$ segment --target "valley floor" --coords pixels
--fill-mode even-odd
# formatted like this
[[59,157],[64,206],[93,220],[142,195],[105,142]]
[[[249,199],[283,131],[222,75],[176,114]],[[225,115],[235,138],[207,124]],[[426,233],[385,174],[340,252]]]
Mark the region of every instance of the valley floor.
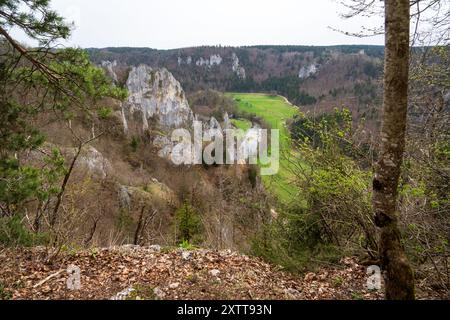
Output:
[[[0,260],[2,264],[0,272],[0,298],[9,299],[186,299],[236,299],[241,300],[278,299],[382,299],[382,292],[370,292],[365,289],[366,280],[365,267],[358,265],[351,259],[345,259],[340,267],[323,268],[314,273],[298,276],[285,272],[258,259],[227,251],[164,249],[157,247],[142,247],[126,246],[107,249],[94,249],[75,252],[67,252],[61,255],[50,265],[44,262],[45,250],[37,248],[33,249],[6,248],[0,249]],[[67,289],[68,274],[67,269],[70,264],[81,268],[80,290],[71,291]]]

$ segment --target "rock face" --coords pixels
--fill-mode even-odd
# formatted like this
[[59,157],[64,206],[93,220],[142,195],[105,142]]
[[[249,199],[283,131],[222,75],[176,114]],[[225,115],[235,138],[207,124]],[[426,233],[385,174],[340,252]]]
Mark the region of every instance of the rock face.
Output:
[[317,73],[318,69],[317,65],[315,64],[310,64],[312,65],[302,67],[299,72],[299,78],[301,79],[305,79]]
[[169,206],[173,204],[177,203],[177,198],[175,193],[166,185],[160,182],[153,178],[144,188],[138,187],[128,186],[122,185],[118,185],[118,196],[120,207],[124,210],[131,210],[133,206],[138,207],[144,204],[148,204],[153,207],[157,203],[164,206]]
[[180,84],[167,69],[153,69],[145,64],[131,69],[126,85],[129,92],[129,97],[124,109],[133,113],[138,112],[142,112],[143,128],[146,131],[149,127],[149,120],[152,119],[156,120],[159,126],[166,129],[170,129],[182,127],[192,122],[193,117],[193,113],[189,106],[183,90]]
[[[153,144],[158,150],[158,156],[179,163],[191,164],[193,157],[190,145],[171,141],[169,133],[174,129],[191,127],[195,116],[190,108],[184,92],[180,84],[166,68],[156,69],[146,65],[131,67],[126,84],[129,94],[128,100],[123,104],[120,112],[125,132],[128,131],[129,122],[133,119],[132,115],[136,113],[142,117],[142,126],[144,130],[149,129],[151,120],[151,126],[155,125],[164,132],[154,137]],[[257,155],[257,145],[259,137],[259,131],[255,128],[246,133],[238,147],[242,154],[249,156]],[[227,113],[224,113],[223,129],[220,123],[213,117],[204,123],[203,134],[214,136],[218,130],[223,134],[223,130],[232,129],[232,124]],[[209,66],[222,64],[222,59],[221,55],[213,55],[208,59],[199,59],[196,64]],[[241,78],[245,78],[245,70],[240,66],[238,56],[233,53],[232,58],[234,72]],[[118,78],[115,72],[118,63],[105,61],[102,65],[113,80]],[[178,63],[192,63],[191,59],[183,60],[180,56]],[[127,200],[125,189],[121,189],[120,193],[123,199]],[[181,147],[175,150],[175,146]]]
[[[149,119],[155,120],[156,124],[162,129],[172,129],[189,126],[192,122],[193,117],[193,113],[189,106],[183,90],[180,84],[167,69],[163,68],[159,69],[154,69],[146,65],[141,65],[131,68],[125,85],[129,93],[129,99],[122,105],[121,116],[125,132],[128,132],[129,119],[127,119],[127,115],[140,112],[142,116],[142,125],[144,130],[149,129]],[[101,66],[105,69],[106,73],[113,81],[115,85],[119,84],[116,70],[119,64],[115,61],[102,61]],[[214,61],[218,62],[211,57],[211,62]]]
[[112,61],[114,62],[108,61],[103,61],[102,60],[101,65],[105,70],[107,75],[112,79],[114,84],[116,84],[118,83],[118,79],[115,69],[117,66],[117,61]]
[[[223,61],[222,57],[218,54],[214,55],[212,55],[208,58],[205,58],[201,57],[196,61],[196,65],[199,66],[204,66],[211,67],[215,65],[221,65],[222,61]],[[186,61],[186,64],[190,64],[192,62],[191,57],[188,57]],[[180,66],[183,62],[183,60],[179,58],[180,59],[178,61]]]
[[210,64],[211,66],[216,65],[220,65],[222,62],[222,57],[219,55],[212,55],[210,58]]
[[244,68],[240,66],[240,62],[238,57],[234,52],[232,55],[232,69],[235,74],[241,79],[246,79],[246,72]]
[[232,124],[230,120],[229,116],[227,112],[225,112],[223,117],[224,121],[223,120],[224,124],[224,128],[225,130],[232,129]]
[[97,176],[102,179],[106,178],[108,173],[112,171],[112,166],[109,161],[109,160],[104,157],[98,150],[91,146],[87,146],[78,159],[80,165],[81,165],[88,169],[89,172],[95,176]]

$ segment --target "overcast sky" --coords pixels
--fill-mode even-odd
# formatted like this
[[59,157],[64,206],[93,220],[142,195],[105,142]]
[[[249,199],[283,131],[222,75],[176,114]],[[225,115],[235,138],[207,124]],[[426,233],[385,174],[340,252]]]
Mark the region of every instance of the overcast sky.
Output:
[[[234,46],[267,44],[280,45],[324,45],[347,44],[384,44],[383,36],[358,39],[330,30],[329,26],[348,31],[357,32],[364,25],[381,25],[381,19],[354,18],[349,20],[340,19],[339,13],[346,12],[337,0],[125,0],[52,0],[52,6],[62,15],[77,25],[68,44],[83,47],[99,47],[120,46],[147,47],[166,49],[205,45],[230,45]],[[16,34],[21,41],[27,42],[23,36]]]

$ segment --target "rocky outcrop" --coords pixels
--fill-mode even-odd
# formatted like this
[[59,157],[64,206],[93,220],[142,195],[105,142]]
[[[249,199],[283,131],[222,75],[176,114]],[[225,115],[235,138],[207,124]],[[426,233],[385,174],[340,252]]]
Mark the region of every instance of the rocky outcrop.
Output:
[[310,66],[305,66],[300,69],[298,77],[301,79],[305,79],[317,73],[318,69],[317,65],[313,63],[314,64],[308,65]]
[[[113,170],[111,162],[99,151],[92,146],[88,145],[83,148],[75,164],[75,168],[84,174],[86,174],[94,178],[102,180],[106,178]],[[77,148],[65,147],[48,142],[46,142],[42,147],[37,150],[32,151],[30,154],[30,160],[37,163],[45,163],[47,155],[52,154],[53,150],[59,150],[64,158],[65,157],[68,163],[70,163],[79,150]]]
[[[87,146],[82,152],[78,160],[79,161],[79,165],[83,166],[88,169],[89,172],[98,177],[104,180],[112,170],[112,166],[108,159],[104,157],[102,153],[101,153],[95,148],[91,146]],[[72,151],[75,152],[75,150]]]
[[246,77],[246,73],[245,69],[241,66],[240,67],[240,62],[238,57],[234,52],[232,55],[232,69],[235,74],[241,79],[245,79]]
[[178,57],[178,66],[180,66],[184,64],[189,65],[193,64],[192,63],[192,57],[190,56],[186,57],[188,58],[183,59],[182,57]]
[[193,113],[189,106],[183,90],[180,84],[166,68],[154,69],[146,65],[141,65],[131,69],[126,85],[129,92],[129,97],[125,107],[126,111],[133,113],[138,112],[142,113],[143,129],[146,130],[149,128],[149,120],[154,119],[160,127],[167,129],[177,128],[186,126],[192,122],[193,117]]
[[223,118],[223,125],[225,130],[232,129],[232,127],[233,127],[228,114],[229,113],[225,112]]
[[[201,57],[196,61],[196,65],[198,66],[202,66],[211,67],[215,65],[221,65],[222,61],[223,61],[222,57],[218,54],[214,55],[212,55],[208,58],[205,58]],[[186,62],[188,65],[189,59],[190,57],[189,56]],[[181,64],[183,61],[184,60],[181,60]],[[180,64],[180,59],[179,61],[179,66]]]
[[114,84],[116,85],[118,82],[118,77],[115,71],[115,69],[117,66],[117,61],[112,61],[114,62],[108,61],[102,61],[101,64],[102,67],[105,71],[108,76],[112,79]]
[[152,179],[146,186],[142,187],[137,187],[121,185],[118,186],[118,196],[120,207],[124,210],[132,210],[133,207],[140,207],[147,204],[151,207],[157,204],[161,206],[170,206],[177,203],[177,198],[174,192],[166,185],[162,183],[155,179]]
[[212,55],[210,58],[210,64],[211,66],[216,65],[220,65],[222,62],[222,57],[219,55]]

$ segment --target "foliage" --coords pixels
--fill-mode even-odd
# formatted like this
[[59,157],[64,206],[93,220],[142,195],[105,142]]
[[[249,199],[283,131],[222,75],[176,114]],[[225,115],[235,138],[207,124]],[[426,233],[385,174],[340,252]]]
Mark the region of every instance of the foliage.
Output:
[[38,245],[47,244],[49,239],[46,234],[38,233],[38,234],[31,232],[25,227],[21,218],[17,215],[12,217],[4,217],[0,218],[0,244],[8,246],[13,246],[17,245],[29,247]]
[[450,135],[448,123],[449,113],[447,96],[450,89],[450,49],[442,47],[433,47],[426,54],[413,56],[410,83],[410,95],[409,128],[406,140],[406,151],[399,190],[401,218],[400,222],[405,240],[404,245],[408,255],[420,276],[426,278],[427,282],[439,288],[449,288],[450,284],[448,276],[448,258],[450,254],[450,222],[449,218],[450,206],[450,189],[449,185],[450,177]]
[[316,98],[301,90],[299,88],[303,80],[302,80],[296,76],[287,76],[285,77],[270,77],[260,83],[255,81],[250,77],[244,80],[236,78],[232,80],[228,88],[230,91],[243,92],[275,92],[286,97],[295,104],[302,105],[311,105],[317,102]]
[[188,240],[184,240],[179,244],[179,248],[186,250],[193,250],[195,249],[195,245],[194,247]]
[[[287,127],[287,122],[291,120],[294,116],[299,114],[298,108],[288,103],[284,98],[277,96],[262,94],[248,94],[230,93],[237,103],[238,110],[242,111],[239,115],[240,118],[250,118],[252,122],[259,123],[263,128],[270,129],[280,129],[280,153],[291,153],[290,139],[290,133]],[[280,169],[277,175],[273,176],[266,176],[262,177],[263,182],[268,189],[282,202],[289,202],[292,198],[293,187],[290,181],[292,177],[288,169],[289,164],[281,158],[280,163]]]
[[241,119],[232,119],[231,121],[232,123],[237,129],[241,129],[245,131],[249,130],[252,126],[252,123],[248,120],[240,118]]
[[236,113],[236,105],[234,101],[229,97],[217,91],[213,90],[206,90],[202,91],[199,91],[189,96],[189,104],[192,109],[194,113],[209,117],[213,116],[215,118],[220,122],[224,120],[223,117],[225,113],[232,115]]
[[346,155],[342,146],[344,140],[347,149],[351,147],[352,119],[348,110],[335,110],[335,115],[328,117],[324,117],[318,121],[301,116],[303,126],[315,135],[304,134],[297,136],[296,144],[297,153],[292,153],[287,160],[290,164],[289,168],[294,178],[293,182],[299,190],[296,202],[285,207],[275,222],[255,240],[254,251],[258,254],[291,268],[296,265],[301,266],[312,260],[334,261],[345,252],[376,255],[375,229],[371,220],[371,196],[368,187],[371,176],[369,172],[362,170],[355,161]]
[[65,23],[64,19],[53,10],[50,9],[50,0],[4,0],[0,2],[0,27],[6,28],[18,26],[31,38],[39,41],[40,45],[47,46],[53,41],[58,38],[67,39],[70,34],[70,26]]
[[[65,159],[59,150],[54,147],[48,154],[48,145],[44,145],[46,138],[39,130],[39,121],[46,117],[52,121],[67,122],[70,128],[75,115],[88,121],[91,126],[108,117],[111,112],[99,104],[106,97],[122,100],[128,95],[125,90],[113,86],[102,69],[95,67],[83,50],[71,48],[65,49],[54,49],[59,39],[66,39],[70,34],[70,26],[66,25],[63,18],[57,15],[51,8],[48,0],[9,0],[0,2],[0,44],[1,48],[0,67],[0,216],[3,220],[2,240],[9,244],[15,243],[29,245],[37,241],[40,222],[43,214],[51,215],[55,201],[51,200],[58,197],[58,207],[62,197],[61,180],[65,178],[64,187],[70,173],[67,169]],[[13,28],[20,29],[40,44],[35,48],[24,48],[12,38],[9,32]],[[35,211],[34,231],[36,235],[29,234],[22,222],[22,218],[30,207]]]
[[368,81],[369,82],[360,83],[356,83],[354,86],[354,92],[360,104],[378,104],[380,103],[380,99],[377,90],[377,85],[373,84],[372,82]]
[[130,145],[133,152],[136,152],[138,149],[140,143],[140,139],[138,137],[134,136],[131,139]]
[[177,235],[178,242],[185,243],[195,243],[200,241],[203,229],[201,219],[198,213],[189,203],[185,201],[182,207],[177,210],[175,214],[175,221],[176,225]]

